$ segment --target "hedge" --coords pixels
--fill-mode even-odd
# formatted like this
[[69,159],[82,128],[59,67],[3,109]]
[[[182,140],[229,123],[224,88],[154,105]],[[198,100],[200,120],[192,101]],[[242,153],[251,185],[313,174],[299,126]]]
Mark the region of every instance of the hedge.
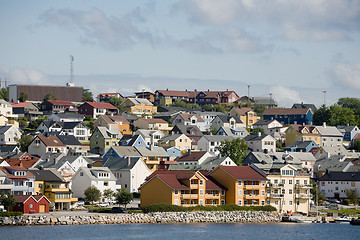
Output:
[[6,217],[17,216],[21,216],[24,214],[21,212],[0,212],[0,217]]

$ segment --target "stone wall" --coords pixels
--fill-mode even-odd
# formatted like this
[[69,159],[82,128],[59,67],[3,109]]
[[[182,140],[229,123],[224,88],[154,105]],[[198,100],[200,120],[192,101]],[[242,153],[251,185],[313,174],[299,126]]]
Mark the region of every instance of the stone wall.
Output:
[[12,217],[0,217],[0,226],[6,226],[13,225],[18,226],[41,225],[75,225],[98,224],[131,224],[136,223],[140,224],[157,223],[255,223],[278,222],[281,220],[281,215],[275,212],[243,212],[245,211],[227,212],[219,211],[217,212],[168,212],[162,213],[160,212],[144,214],[139,213],[133,214],[99,214],[79,216],[64,216],[42,215],[43,216],[35,215],[28,215]]

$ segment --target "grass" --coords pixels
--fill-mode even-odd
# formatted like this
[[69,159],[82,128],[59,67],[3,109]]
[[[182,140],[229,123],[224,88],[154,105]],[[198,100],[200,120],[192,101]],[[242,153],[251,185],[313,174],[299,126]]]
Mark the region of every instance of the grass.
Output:
[[336,213],[344,215],[360,215],[360,211],[359,209],[357,210],[352,208],[350,209],[328,209],[318,210],[321,212],[332,213]]

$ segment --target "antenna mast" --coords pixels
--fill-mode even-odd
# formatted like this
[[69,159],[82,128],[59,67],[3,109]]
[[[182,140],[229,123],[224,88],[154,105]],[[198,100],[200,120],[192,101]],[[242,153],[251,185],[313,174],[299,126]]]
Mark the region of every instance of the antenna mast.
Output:
[[74,75],[72,74],[74,74],[73,70],[73,66],[74,58],[71,54],[70,57],[70,83],[73,83],[74,79]]

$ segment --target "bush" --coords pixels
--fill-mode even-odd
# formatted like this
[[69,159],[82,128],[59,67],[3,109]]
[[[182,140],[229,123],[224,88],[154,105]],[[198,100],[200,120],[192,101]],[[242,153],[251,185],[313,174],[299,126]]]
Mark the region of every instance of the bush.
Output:
[[142,209],[144,213],[155,212],[177,212],[198,211],[276,211],[276,208],[272,206],[268,205],[269,206],[246,206],[230,205],[208,206],[203,206],[199,205],[192,207],[183,207],[175,205],[167,204],[152,204],[154,205],[149,205],[142,208]]
[[21,216],[24,214],[21,212],[0,212],[0,217],[6,217],[17,216]]

